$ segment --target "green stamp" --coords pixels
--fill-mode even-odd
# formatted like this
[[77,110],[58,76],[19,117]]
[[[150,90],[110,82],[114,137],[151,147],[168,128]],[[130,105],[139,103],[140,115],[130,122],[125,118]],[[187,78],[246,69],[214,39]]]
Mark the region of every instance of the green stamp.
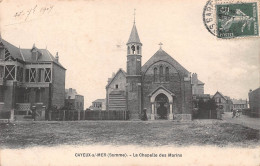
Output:
[[259,30],[258,17],[257,4],[256,2],[254,3],[249,3],[227,4],[220,4],[216,5],[216,11],[217,33],[217,37],[222,38],[231,38],[240,37],[255,36],[259,36]]

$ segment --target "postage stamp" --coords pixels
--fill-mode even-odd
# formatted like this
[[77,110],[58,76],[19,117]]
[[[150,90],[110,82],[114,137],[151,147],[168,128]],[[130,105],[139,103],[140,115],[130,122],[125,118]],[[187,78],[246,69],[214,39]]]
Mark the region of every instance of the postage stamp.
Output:
[[224,4],[216,5],[216,14],[217,32],[217,36],[220,38],[229,38],[238,37],[255,36],[259,36],[258,23],[258,18],[257,3],[255,2],[256,3],[252,3],[230,4]]
[[216,1],[212,0],[209,0],[205,6],[203,12],[203,18],[204,24],[206,28],[210,33],[219,38],[226,39],[230,38],[249,37],[259,37],[259,15],[258,11],[259,7],[257,2],[251,2],[231,1],[233,0],[223,2],[220,0]]

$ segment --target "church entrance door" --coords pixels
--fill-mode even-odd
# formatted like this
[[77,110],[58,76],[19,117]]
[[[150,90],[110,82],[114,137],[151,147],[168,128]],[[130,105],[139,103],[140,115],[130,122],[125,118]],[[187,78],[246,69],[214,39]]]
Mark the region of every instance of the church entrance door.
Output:
[[156,104],[156,108],[157,118],[160,119],[167,119],[168,115],[169,105],[168,97],[165,94],[161,93],[162,94],[158,94],[155,99]]

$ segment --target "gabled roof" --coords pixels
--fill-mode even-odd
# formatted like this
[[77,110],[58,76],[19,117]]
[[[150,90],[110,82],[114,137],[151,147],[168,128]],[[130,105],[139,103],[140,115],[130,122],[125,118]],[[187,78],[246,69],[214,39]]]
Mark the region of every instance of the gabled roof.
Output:
[[162,85],[160,85],[160,86],[155,88],[148,96],[151,96],[160,89],[162,89],[168,92],[171,96],[175,96],[175,94],[166,88]]
[[[204,85],[206,83],[204,83],[198,79],[198,85]],[[191,79],[191,84],[194,84],[193,79]]]
[[115,77],[111,78],[111,82],[110,80],[109,82],[106,86],[107,89],[109,86],[119,74],[121,71],[126,78],[126,72],[122,69],[120,68],[114,76]]
[[211,98],[216,98],[214,97],[218,94],[223,98],[226,100],[230,100],[231,99],[227,96],[224,96],[222,93],[217,91],[213,97]]
[[10,43],[6,41],[3,39],[2,40],[1,38],[0,43],[3,43],[4,47],[7,48],[7,49],[13,58],[18,59],[23,61],[23,59],[20,52],[19,48],[18,48]]
[[37,61],[38,62],[52,62],[56,64],[64,69],[65,69],[54,57],[47,49],[38,49],[35,45],[30,49],[24,49],[18,48],[15,46],[11,44],[3,39],[0,39],[0,43],[2,42],[4,46],[10,53],[12,57],[21,61],[26,62],[35,62],[32,57],[32,51],[34,50],[38,51],[41,55]]
[[132,28],[132,30],[128,41],[127,44],[132,43],[141,43],[139,37],[135,24],[134,24]]
[[75,97],[77,94],[76,89],[69,88],[71,89],[65,89],[65,97],[67,100],[70,96],[70,99],[75,99]]
[[247,104],[247,100],[246,100],[238,99],[240,100],[236,99],[232,99],[233,104]]
[[201,82],[203,81],[198,80],[198,84],[200,85],[204,85],[206,83]]
[[142,66],[142,72],[145,73],[152,64],[161,60],[161,61],[165,61],[171,64],[175,67],[178,72],[183,72],[181,73],[189,74],[189,71],[188,71],[174,59],[168,54],[163,50],[161,48]]
[[[36,48],[32,48],[35,49],[39,52],[41,53],[41,57],[40,55],[38,59],[37,62],[53,62],[61,67],[65,69],[54,57],[47,49],[39,49],[35,47]],[[23,56],[25,61],[28,62],[34,62],[36,61],[32,59],[32,49],[21,49],[21,52]]]

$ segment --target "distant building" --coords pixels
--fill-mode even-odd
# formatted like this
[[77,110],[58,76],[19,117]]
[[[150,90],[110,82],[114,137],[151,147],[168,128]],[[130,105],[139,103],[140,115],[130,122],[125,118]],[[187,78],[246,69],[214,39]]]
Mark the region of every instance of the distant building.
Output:
[[210,98],[210,94],[204,94],[204,86],[205,84],[201,81],[198,79],[198,77],[196,73],[193,73],[191,77],[192,92],[193,98],[193,108],[198,108],[198,103],[201,99],[202,100],[205,102],[209,100]]
[[[15,46],[4,40],[0,37],[0,118],[7,118],[10,116],[10,112],[14,112],[17,117],[20,115],[28,115],[33,107],[36,108],[41,109],[49,108],[53,106],[59,108],[64,106],[65,92],[65,75],[66,69],[60,64],[59,59],[58,52],[55,57],[46,49],[38,49],[35,45],[30,49],[22,49]],[[44,120],[45,115],[42,115]]]
[[192,94],[195,95],[200,95],[204,94],[204,83],[198,79],[198,77],[196,73],[193,73],[191,78],[192,90]]
[[75,110],[84,110],[84,96],[81,95],[77,93],[75,89],[70,88],[65,90],[66,97],[65,102],[65,106],[70,109]]
[[97,110],[102,110],[102,111],[106,110],[106,100],[104,99],[98,99],[92,102],[92,106],[89,107],[90,110],[99,111]]
[[248,104],[247,100],[238,99],[240,100],[236,99],[232,99],[233,107],[234,110],[238,110],[242,111],[243,109],[247,109],[248,108]]
[[249,94],[249,105],[251,112],[251,116],[258,117],[260,117],[260,88],[254,90],[252,90],[254,91],[250,90],[248,96]]
[[229,112],[231,111],[233,107],[232,105],[233,105],[231,100],[230,97],[226,96],[225,96],[221,93],[217,91],[213,97],[211,97],[215,100],[216,104],[220,110],[223,110],[225,112]]

